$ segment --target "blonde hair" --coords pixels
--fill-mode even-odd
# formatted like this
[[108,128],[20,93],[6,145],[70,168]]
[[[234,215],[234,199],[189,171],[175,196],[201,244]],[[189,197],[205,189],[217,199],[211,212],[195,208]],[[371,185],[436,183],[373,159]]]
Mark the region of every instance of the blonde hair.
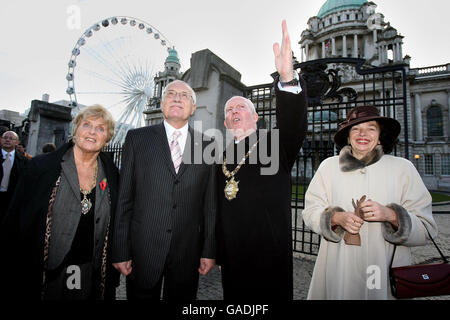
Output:
[[72,121],[73,127],[73,136],[75,136],[81,122],[86,119],[91,118],[102,118],[105,122],[107,126],[107,143],[111,140],[114,134],[115,126],[115,122],[113,118],[111,113],[105,108],[100,105],[97,104],[84,108],[80,111]]

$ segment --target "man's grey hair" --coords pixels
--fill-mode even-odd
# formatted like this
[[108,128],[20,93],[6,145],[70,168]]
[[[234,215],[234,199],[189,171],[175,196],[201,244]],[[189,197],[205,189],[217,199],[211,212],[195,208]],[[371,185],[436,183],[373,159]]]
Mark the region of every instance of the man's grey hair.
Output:
[[225,119],[226,117],[226,109],[231,101],[232,100],[236,98],[241,98],[250,109],[251,110],[253,114],[257,114],[255,107],[252,101],[244,97],[240,96],[232,96],[225,104],[224,111]]
[[185,82],[181,80],[174,80],[166,85],[163,90],[162,95],[162,101],[164,101],[166,97],[166,91],[169,89],[167,88],[173,84],[180,83],[184,83],[182,84],[186,85],[190,92],[193,102],[194,106],[196,103],[196,95],[193,89]]

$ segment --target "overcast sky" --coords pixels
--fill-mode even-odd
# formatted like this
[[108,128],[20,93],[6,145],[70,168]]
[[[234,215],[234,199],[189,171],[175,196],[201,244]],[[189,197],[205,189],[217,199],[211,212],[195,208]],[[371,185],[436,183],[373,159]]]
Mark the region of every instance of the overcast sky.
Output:
[[[301,33],[307,26],[308,19],[316,15],[324,1],[280,0],[203,0],[141,1],[135,0],[117,1],[95,0],[45,0],[35,1],[7,0],[2,2],[0,14],[0,108],[22,112],[29,107],[32,99],[41,99],[43,93],[48,93],[51,101],[68,100],[66,76],[71,51],[78,39],[88,27],[101,20],[116,15],[131,16],[149,23],[159,30],[177,48],[182,64],[182,71],[188,70],[191,53],[207,48],[219,56],[242,74],[242,83],[252,85],[271,82],[270,74],[274,71],[272,44],[281,40],[281,20],[286,18],[291,36],[294,53],[300,60],[299,42]],[[378,5],[377,12],[384,13],[385,19],[404,36],[403,54],[412,56],[411,67],[422,67],[450,63],[450,18],[450,2],[446,0],[379,0],[374,2]],[[70,14],[66,11],[73,4],[80,9],[80,29],[67,27]]]

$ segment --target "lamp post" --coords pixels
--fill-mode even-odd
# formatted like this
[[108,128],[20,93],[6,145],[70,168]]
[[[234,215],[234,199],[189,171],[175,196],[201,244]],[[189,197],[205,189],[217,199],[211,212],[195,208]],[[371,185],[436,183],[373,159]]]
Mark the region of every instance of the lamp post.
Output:
[[419,167],[419,162],[420,156],[419,154],[415,154],[414,157],[416,164],[416,168],[419,172],[420,174]]

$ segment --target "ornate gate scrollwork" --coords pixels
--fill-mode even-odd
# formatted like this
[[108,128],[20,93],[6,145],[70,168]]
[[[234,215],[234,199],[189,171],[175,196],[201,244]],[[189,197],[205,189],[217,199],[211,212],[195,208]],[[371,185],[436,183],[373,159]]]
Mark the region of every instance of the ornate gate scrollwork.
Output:
[[302,67],[301,68],[301,74],[307,84],[309,103],[311,105],[322,105],[324,100],[330,98],[337,101],[339,103],[343,103],[343,97],[347,96],[349,102],[357,101],[358,95],[357,93],[353,88],[347,87],[339,89],[342,85],[338,70],[332,69],[327,69],[327,64],[325,63],[317,62],[313,64],[308,64]]

